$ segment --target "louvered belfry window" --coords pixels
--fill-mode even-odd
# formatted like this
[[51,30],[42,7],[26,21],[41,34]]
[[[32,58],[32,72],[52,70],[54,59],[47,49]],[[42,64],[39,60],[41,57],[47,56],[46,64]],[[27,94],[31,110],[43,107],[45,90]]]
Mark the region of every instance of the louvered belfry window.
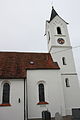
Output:
[[61,28],[59,27],[57,27],[57,34],[61,34]]

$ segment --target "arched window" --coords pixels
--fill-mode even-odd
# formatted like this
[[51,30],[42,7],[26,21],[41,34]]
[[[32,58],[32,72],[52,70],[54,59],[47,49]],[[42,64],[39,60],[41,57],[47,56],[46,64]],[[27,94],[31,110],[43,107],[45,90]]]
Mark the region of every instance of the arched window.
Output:
[[45,102],[45,98],[44,91],[44,85],[45,84],[41,83],[38,85],[39,89],[39,102]]
[[10,85],[8,83],[4,83],[3,87],[3,91],[2,102],[3,104],[7,104],[8,103],[9,105],[10,99]]
[[67,78],[65,78],[66,87],[70,87],[69,79]]
[[61,34],[61,28],[59,27],[57,27],[57,34]]
[[62,57],[63,66],[64,65],[66,65],[66,61],[65,57]]

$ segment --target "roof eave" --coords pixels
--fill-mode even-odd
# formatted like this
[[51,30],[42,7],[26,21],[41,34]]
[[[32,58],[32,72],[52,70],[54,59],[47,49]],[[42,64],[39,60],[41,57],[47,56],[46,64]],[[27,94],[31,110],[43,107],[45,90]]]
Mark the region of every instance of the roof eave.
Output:
[[49,23],[57,16],[61,19],[67,24],[70,24],[67,22],[62,18],[58,15],[57,15],[51,20],[50,20],[45,21]]
[[28,68],[25,70],[60,70],[60,68]]

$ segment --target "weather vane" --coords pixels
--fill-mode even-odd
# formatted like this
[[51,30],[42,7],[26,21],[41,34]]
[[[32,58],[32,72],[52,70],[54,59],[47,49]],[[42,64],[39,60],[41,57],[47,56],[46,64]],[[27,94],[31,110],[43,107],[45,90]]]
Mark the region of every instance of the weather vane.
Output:
[[52,0],[51,5],[53,8],[53,0]]

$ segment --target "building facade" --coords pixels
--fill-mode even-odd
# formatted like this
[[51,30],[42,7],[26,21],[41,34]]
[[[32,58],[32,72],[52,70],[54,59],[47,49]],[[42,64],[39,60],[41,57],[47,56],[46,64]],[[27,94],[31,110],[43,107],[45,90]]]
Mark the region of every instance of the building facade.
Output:
[[56,112],[58,112],[63,116],[72,115],[72,109],[75,108],[80,108],[79,82],[77,76],[77,74],[75,68],[73,56],[72,52],[72,48],[71,46],[67,28],[67,22],[66,22],[58,15],[56,11],[52,8],[50,20],[46,22],[46,30],[45,34],[47,37],[48,49],[49,53],[31,53],[11,52],[0,52],[0,119],[3,120],[18,120],[37,119],[42,118],[42,111],[46,111],[46,110],[50,111],[52,119],[54,117]]
[[71,43],[70,45],[70,40],[67,27],[68,23],[63,20],[57,13],[52,6],[51,18],[50,16],[50,21],[46,21],[46,32],[48,43],[48,49],[51,55],[55,62],[56,61],[57,61],[60,67],[61,75],[61,79],[63,86],[63,90],[65,105],[65,109],[66,115],[72,114],[72,110],[73,106],[75,108],[80,106],[79,99],[80,101],[79,95],[80,97],[79,92],[79,83],[76,71],[73,57],[72,48]]

